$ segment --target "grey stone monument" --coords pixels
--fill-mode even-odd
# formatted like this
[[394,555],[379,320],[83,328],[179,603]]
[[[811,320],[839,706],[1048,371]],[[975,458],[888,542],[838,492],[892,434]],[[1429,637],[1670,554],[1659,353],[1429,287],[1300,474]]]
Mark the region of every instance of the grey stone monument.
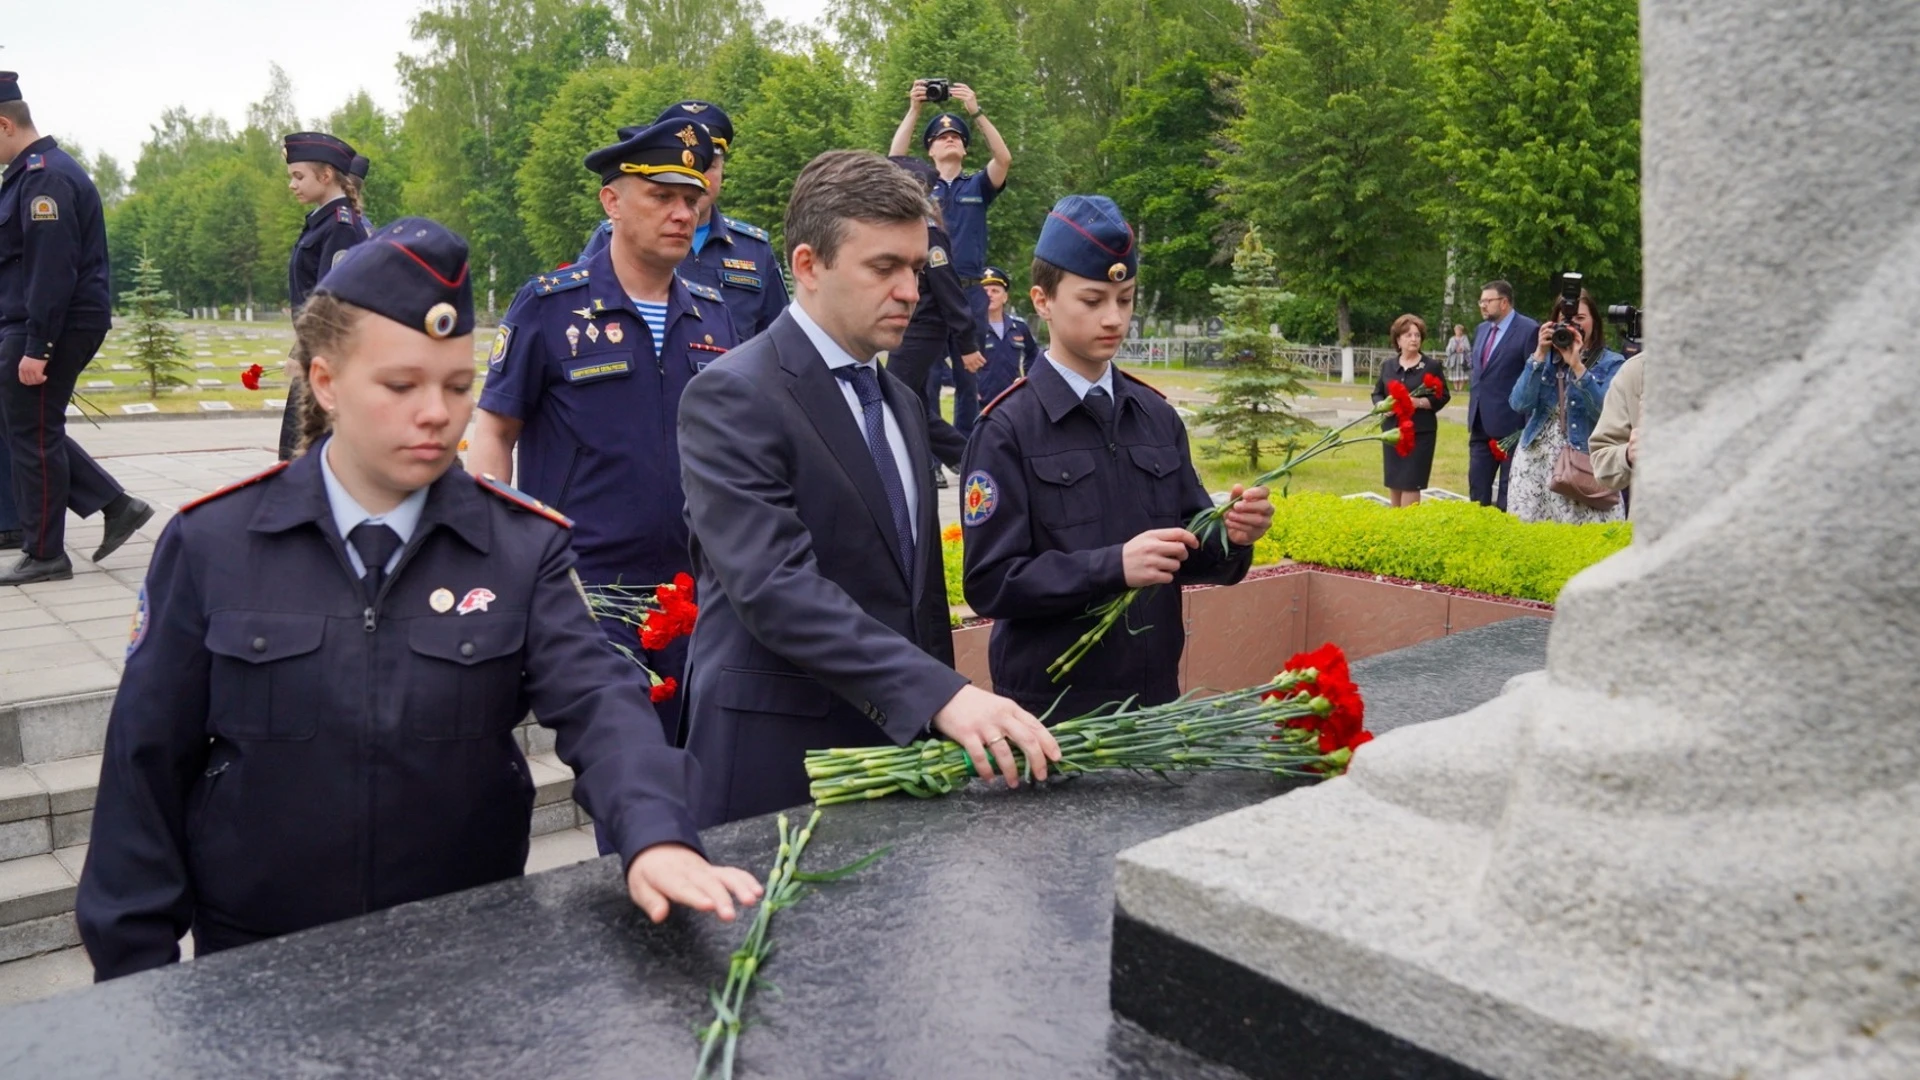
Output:
[[1561,596],[1546,669],[1471,713],[1392,733],[1359,751],[1351,774],[1123,852],[1116,891],[1121,914],[1351,1019],[1484,1075],[1515,1078],[1727,1077],[1920,1078],[1920,441],[1914,417],[1915,312],[1920,310],[1920,3],[1795,0],[1644,0],[1644,203],[1650,362],[1632,548],[1577,578]]

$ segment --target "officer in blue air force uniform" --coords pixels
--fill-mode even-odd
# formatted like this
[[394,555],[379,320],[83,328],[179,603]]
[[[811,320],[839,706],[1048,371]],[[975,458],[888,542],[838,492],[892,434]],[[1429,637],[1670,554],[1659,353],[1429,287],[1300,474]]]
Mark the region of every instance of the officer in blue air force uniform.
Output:
[[[654,220],[627,210],[635,224],[584,263],[536,277],[521,289],[498,329],[468,463],[478,471],[508,475],[514,445],[518,444],[518,486],[574,519],[573,543],[583,579],[593,585],[655,586],[691,570],[676,430],[678,403],[690,378],[737,343],[732,321],[717,291],[674,274],[693,233],[693,200],[703,189],[711,145],[705,129],[690,121],[673,119],[588,155],[586,166],[604,179],[603,201],[669,199],[675,213]],[[685,640],[644,656],[654,673],[684,682]],[[670,698],[658,709],[669,740],[676,736],[680,702]],[[611,620],[602,623],[610,636],[640,655],[632,629]],[[663,303],[647,303],[629,294],[643,280],[655,283]]]
[[608,648],[579,591],[565,518],[510,488],[463,472],[454,453],[470,409],[472,297],[465,241],[427,219],[402,219],[356,250],[321,281],[297,348],[331,432],[296,460],[183,506],[155,546],[109,727],[76,919],[100,980],[172,963],[189,927],[202,954],[521,874],[526,856],[534,787],[512,731],[530,710],[558,732],[557,751],[576,773],[573,793],[626,860],[628,893],[658,922],[672,900],[732,917],[732,901],[757,897],[748,874],[706,864],[688,808],[698,766],[662,741],[639,671]]
[[1007,306],[1011,277],[1000,267],[988,266],[980,282],[988,298],[987,318],[981,329],[982,352],[987,364],[977,376],[980,401],[988,405],[1025,375],[1038,356],[1038,342],[1029,324]]
[[[730,118],[716,104],[690,99],[669,107],[655,120],[656,124],[690,119],[705,127],[715,150],[705,175],[708,184],[691,250],[678,269],[682,278],[716,289],[727,302],[738,337],[743,341],[765,330],[788,304],[788,292],[778,255],[772,249],[768,233],[760,227],[724,215],[717,205],[724,181],[724,167],[735,137]],[[596,229],[575,263],[584,263],[608,244],[613,226],[608,220]],[[621,128],[620,137],[624,139],[639,132],[641,128]]]

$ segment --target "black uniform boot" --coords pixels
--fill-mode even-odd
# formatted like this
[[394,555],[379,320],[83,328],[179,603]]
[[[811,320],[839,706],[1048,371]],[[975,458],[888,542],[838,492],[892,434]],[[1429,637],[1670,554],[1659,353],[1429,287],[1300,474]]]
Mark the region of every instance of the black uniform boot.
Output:
[[154,514],[151,506],[142,500],[123,494],[104,510],[104,531],[102,543],[92,556],[93,562],[98,563],[120,547],[141,526],[148,522]]
[[74,576],[71,560],[63,553],[49,559],[39,559],[30,554],[24,554],[8,569],[0,574],[0,586],[33,584],[40,582],[69,580]]

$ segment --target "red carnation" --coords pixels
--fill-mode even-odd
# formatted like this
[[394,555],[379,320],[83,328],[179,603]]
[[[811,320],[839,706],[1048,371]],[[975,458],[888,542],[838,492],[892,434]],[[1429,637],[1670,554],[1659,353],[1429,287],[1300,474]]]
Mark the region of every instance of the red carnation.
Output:
[[240,379],[243,385],[247,390],[256,391],[260,389],[260,380],[263,373],[263,367],[256,363],[241,373]]
[[1392,410],[1395,415],[1404,419],[1410,417],[1415,410],[1413,398],[1411,394],[1404,385],[1396,380],[1388,380],[1387,387],[1392,403]]
[[1503,447],[1500,440],[1491,438],[1487,441],[1493,458],[1496,463],[1508,460],[1509,455]]
[[677,639],[692,633],[697,618],[698,608],[694,601],[694,581],[687,573],[676,574],[673,584],[657,586],[654,597],[659,609],[649,613],[638,631],[643,648],[649,651],[658,651]]
[[1400,417],[1398,424],[1399,439],[1395,445],[1396,454],[1404,458],[1410,455],[1414,448],[1416,435],[1411,417]]
[[655,704],[672,698],[677,690],[677,681],[671,677],[666,677],[660,682],[652,685],[649,692],[650,700]]
[[1357,686],[1351,679],[1348,663],[1342,651],[1335,645],[1328,643],[1313,651],[1294,655],[1285,663],[1284,670],[1298,671],[1310,668],[1316,672],[1314,679],[1296,684],[1291,695],[1304,693],[1309,701],[1324,699],[1327,704],[1326,714],[1292,719],[1286,723],[1290,727],[1315,730],[1319,751],[1327,755],[1344,748],[1349,750],[1371,740],[1374,736],[1364,728],[1364,702]]
[[1439,377],[1427,372],[1423,377],[1423,387],[1430,394],[1436,396],[1444,396],[1446,388],[1445,384]]

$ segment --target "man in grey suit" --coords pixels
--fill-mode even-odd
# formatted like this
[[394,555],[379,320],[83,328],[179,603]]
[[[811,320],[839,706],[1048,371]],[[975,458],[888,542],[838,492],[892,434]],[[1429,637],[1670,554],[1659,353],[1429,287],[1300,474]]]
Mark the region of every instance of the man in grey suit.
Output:
[[1011,787],[1019,781],[1009,744],[1019,747],[1040,780],[1060,750],[1036,718],[1009,700],[973,687],[952,668],[953,653],[935,499],[924,482],[931,473],[925,413],[917,393],[877,368],[875,355],[899,345],[918,299],[916,276],[928,257],[926,198],[918,182],[879,155],[859,150],[821,154],[796,178],[786,218],[785,244],[796,290],[792,305],[764,332],[710,365],[689,383],[678,414],[679,448],[701,610],[689,653],[688,748],[701,763],[704,782],[695,811],[703,827],[806,802],[805,750],[838,746],[900,744],[936,732],[964,745],[983,778],[997,765]]
[[1477,503],[1505,509],[1510,462],[1496,459],[1490,444],[1521,429],[1525,418],[1509,405],[1509,394],[1538,342],[1539,323],[1515,310],[1513,288],[1504,280],[1493,280],[1482,287],[1479,304],[1484,321],[1477,327],[1469,356],[1470,392],[1468,415],[1470,497]]

